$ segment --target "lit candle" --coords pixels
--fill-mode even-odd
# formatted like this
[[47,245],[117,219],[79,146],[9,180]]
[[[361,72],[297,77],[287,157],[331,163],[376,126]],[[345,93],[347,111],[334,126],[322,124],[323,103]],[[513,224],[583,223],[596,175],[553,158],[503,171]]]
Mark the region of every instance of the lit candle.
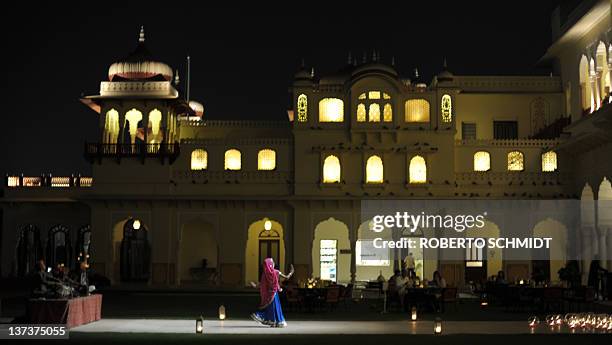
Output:
[[204,321],[203,316],[201,316],[197,319],[196,320],[196,334],[202,334],[203,332],[203,323]]
[[442,322],[440,318],[436,318],[434,324],[434,334],[437,335],[441,334],[442,332]]
[[417,319],[417,310],[416,306],[413,306],[411,310],[411,319],[412,321],[416,321]]
[[224,305],[221,305],[219,308],[219,319],[221,320],[225,320],[226,316],[226,311]]

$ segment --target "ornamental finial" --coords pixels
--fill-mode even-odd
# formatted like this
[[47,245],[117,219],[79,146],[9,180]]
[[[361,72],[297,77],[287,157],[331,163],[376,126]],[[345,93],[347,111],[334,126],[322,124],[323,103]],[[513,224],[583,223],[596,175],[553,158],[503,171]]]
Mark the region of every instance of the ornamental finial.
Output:
[[141,27],[139,35],[139,42],[144,42],[145,40],[144,26],[141,26]]

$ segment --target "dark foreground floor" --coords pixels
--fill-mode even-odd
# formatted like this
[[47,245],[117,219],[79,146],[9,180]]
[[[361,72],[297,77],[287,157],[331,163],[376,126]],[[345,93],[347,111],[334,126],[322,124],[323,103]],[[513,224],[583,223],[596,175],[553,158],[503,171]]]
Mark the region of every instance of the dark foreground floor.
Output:
[[[61,343],[96,345],[133,344],[246,344],[253,345],[262,344],[271,345],[275,344],[306,345],[324,344],[339,345],[348,344],[352,345],[371,344],[377,345],[396,344],[417,344],[430,345],[443,344],[456,345],[460,344],[521,345],[535,344],[542,345],[584,345],[591,344],[608,345],[612,340],[612,334],[564,335],[509,335],[499,336],[451,335],[432,336],[418,335],[392,335],[384,336],[376,335],[344,336],[316,335],[312,336],[296,335],[263,336],[247,335],[194,335],[158,334],[154,335],[132,334],[72,334],[70,339]],[[43,340],[36,343],[45,343]],[[58,340],[51,343],[60,343]]]

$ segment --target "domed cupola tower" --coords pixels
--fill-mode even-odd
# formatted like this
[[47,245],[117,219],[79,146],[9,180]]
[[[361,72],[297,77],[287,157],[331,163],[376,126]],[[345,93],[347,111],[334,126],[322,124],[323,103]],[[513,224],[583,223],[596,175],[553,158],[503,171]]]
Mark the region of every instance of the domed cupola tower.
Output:
[[82,97],[81,101],[99,114],[101,134],[99,143],[86,144],[85,156],[91,161],[102,163],[104,157],[110,157],[119,161],[123,158],[136,157],[141,158],[143,162],[148,157],[159,157],[163,163],[167,157],[171,163],[178,154],[178,116],[194,113],[185,101],[180,98],[175,85],[179,78],[173,79],[173,70],[169,65],[154,58],[145,44],[145,36],[144,27],[141,28],[137,44],[133,52],[126,57],[111,64],[108,70],[108,80],[100,82],[100,94]]

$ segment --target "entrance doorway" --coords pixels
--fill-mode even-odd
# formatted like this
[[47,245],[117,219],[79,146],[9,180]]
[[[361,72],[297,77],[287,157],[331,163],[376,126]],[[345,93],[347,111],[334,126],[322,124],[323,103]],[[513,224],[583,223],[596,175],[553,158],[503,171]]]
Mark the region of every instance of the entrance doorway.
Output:
[[483,254],[483,248],[479,248],[475,246],[466,249],[465,270],[465,283],[471,282],[478,283],[486,281],[487,277],[487,258]]
[[280,235],[274,230],[263,230],[259,235],[259,276],[261,276],[263,269],[263,263],[266,258],[271,258],[274,260],[275,268],[280,269]]

